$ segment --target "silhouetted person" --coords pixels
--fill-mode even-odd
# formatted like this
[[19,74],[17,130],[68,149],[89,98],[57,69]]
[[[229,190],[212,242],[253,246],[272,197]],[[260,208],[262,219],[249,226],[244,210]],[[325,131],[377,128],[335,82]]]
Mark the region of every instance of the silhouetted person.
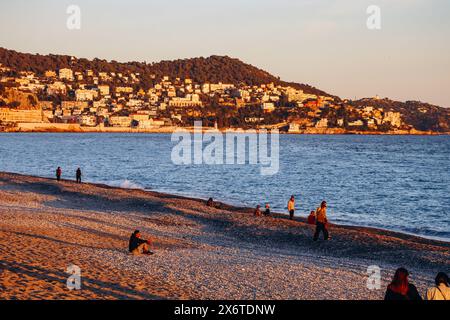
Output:
[[60,181],[61,179],[62,171],[61,167],[58,167],[56,171],[56,177],[57,181]]
[[151,241],[147,240],[141,239],[141,235],[139,230],[135,230],[132,234],[129,241],[129,252],[133,254],[133,255],[148,254],[150,255],[154,253],[149,250],[149,246],[151,245]]
[[295,206],[295,200],[293,194],[288,202],[287,208],[288,206],[289,218],[291,220],[293,220],[294,216]]
[[81,183],[81,179],[82,173],[80,168],[79,167],[76,171],[76,181],[77,183]]
[[260,205],[257,205],[255,210],[254,212],[254,216],[258,217],[262,215],[260,208],[261,208]]
[[316,214],[314,210],[312,211],[311,211],[307,219],[308,224],[314,225],[315,223],[316,225]]
[[316,211],[316,228],[315,233],[313,239],[315,241],[317,241],[321,232],[322,232],[324,236],[324,240],[329,240],[329,233],[327,227],[328,222],[326,212],[327,205],[326,201],[322,201],[321,205]]
[[265,204],[265,208],[264,215],[266,216],[270,216],[271,212],[270,210],[270,206],[269,203],[267,203]]
[[213,198],[209,198],[207,201],[206,205],[209,207],[213,207],[214,205]]
[[392,281],[389,285],[385,294],[384,300],[422,300],[422,299],[418,292],[416,287],[408,281],[409,272],[404,268],[398,268],[396,271]]

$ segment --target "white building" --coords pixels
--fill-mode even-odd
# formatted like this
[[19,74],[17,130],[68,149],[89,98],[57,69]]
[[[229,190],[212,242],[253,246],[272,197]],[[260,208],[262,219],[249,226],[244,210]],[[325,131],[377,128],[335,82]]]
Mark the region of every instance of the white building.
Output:
[[73,75],[73,71],[71,69],[67,68],[63,68],[59,70],[59,78],[61,79],[68,80],[72,81],[74,79]]

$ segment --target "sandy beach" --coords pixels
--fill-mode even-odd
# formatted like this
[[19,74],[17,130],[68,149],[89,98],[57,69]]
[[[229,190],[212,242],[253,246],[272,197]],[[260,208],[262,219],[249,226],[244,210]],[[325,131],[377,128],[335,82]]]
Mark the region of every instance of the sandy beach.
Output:
[[[251,209],[223,205],[219,208],[206,207],[204,201],[149,191],[124,189],[95,184],[83,184],[0,172],[0,299],[382,299],[387,284],[396,268],[402,265],[411,271],[411,281],[416,284],[421,294],[432,284],[436,272],[450,270],[450,243],[425,239],[399,233],[368,228],[331,225],[332,241],[312,241],[313,226],[305,224],[305,212],[295,221],[290,221],[283,215],[254,218]],[[131,256],[127,250],[129,236],[134,229],[140,229],[144,237],[152,237],[156,254],[152,256]],[[69,290],[66,286],[67,274],[66,269],[71,263],[81,267],[82,290]],[[382,272],[382,290],[367,290],[367,268],[371,265],[378,265]]]

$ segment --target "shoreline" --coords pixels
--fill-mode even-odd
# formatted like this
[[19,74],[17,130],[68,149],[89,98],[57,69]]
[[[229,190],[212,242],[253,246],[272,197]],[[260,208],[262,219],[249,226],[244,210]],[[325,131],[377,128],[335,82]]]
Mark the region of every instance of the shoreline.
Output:
[[[426,240],[434,242],[439,242],[450,245],[450,240],[443,239],[438,237],[429,236],[414,234],[399,230],[388,229],[380,227],[375,227],[364,225],[355,225],[343,223],[335,223],[331,222],[330,225],[336,227],[348,228],[349,229],[389,234],[400,237],[411,237],[412,240]],[[206,198],[197,197],[181,193],[170,193],[141,187],[135,188],[130,187],[130,188],[112,185],[106,183],[94,182],[83,182],[84,185],[90,185],[103,188],[115,189],[125,191],[138,191],[147,192],[162,198],[169,197],[198,202],[202,204],[206,203]],[[220,206],[221,209],[225,209],[229,211],[242,212],[253,214],[254,208],[238,204],[231,204],[221,200],[214,199],[214,203]],[[38,176],[12,172],[8,172],[0,171],[0,175],[4,174],[11,175],[15,175],[23,177],[44,179],[52,181],[56,180],[50,177]],[[283,219],[287,219],[289,214],[285,213],[272,211],[271,216]],[[298,221],[303,223],[307,223],[307,217],[296,215],[293,221]],[[60,179],[63,181],[71,183],[75,183],[74,180],[66,179]]]
[[[358,230],[358,229],[367,231],[371,231],[379,233],[391,233],[398,236],[416,238],[426,240],[441,242],[444,244],[450,244],[450,240],[442,239],[444,238],[409,233],[404,231],[364,225],[355,225],[343,223],[332,223],[329,225],[340,227]],[[132,187],[125,187],[117,186],[105,183],[95,182],[83,182],[83,184],[106,188],[129,191],[138,190],[156,195],[160,197],[172,197],[191,201],[195,201],[204,204],[207,199],[205,198],[197,197],[181,193],[169,193],[157,190],[149,189],[141,187],[134,188]],[[230,211],[243,212],[253,214],[254,208],[239,204],[232,204],[222,200],[218,200],[214,199],[214,203],[218,204],[222,208]],[[38,178],[47,179],[51,181],[56,179],[49,177],[39,176],[10,172],[0,171],[0,174],[17,175],[17,176]],[[284,219],[288,217],[287,213],[272,211],[271,216]],[[299,221],[303,223],[307,223],[307,217],[296,215],[294,221]],[[75,182],[72,180],[66,179],[62,179],[62,181],[69,182]]]
[[[77,124],[19,123],[19,127],[3,128],[0,133],[135,133],[158,134],[171,134],[178,131],[194,133],[194,127],[172,127],[174,126],[144,129],[121,127],[85,127]],[[398,130],[385,132],[377,131],[369,131],[347,130],[340,128],[309,128],[291,132],[281,131],[280,134],[295,135],[377,135],[400,136],[449,136],[450,132],[419,131],[414,129],[408,130]],[[224,133],[228,132],[237,133],[246,133],[257,132],[264,129],[270,132],[271,126],[267,126],[267,128],[253,128],[249,129],[237,128],[227,128],[223,129],[207,128],[202,128],[202,133]]]
[[[303,217],[291,222],[285,214],[254,218],[251,208],[223,204],[218,208],[207,207],[204,200],[189,197],[139,189],[128,189],[101,184],[86,183],[80,184],[71,181],[0,172],[0,248],[2,276],[0,282],[0,299],[213,299],[314,299],[382,299],[386,285],[397,267],[404,266],[411,271],[413,281],[422,293],[431,283],[437,271],[446,271],[450,266],[450,243],[374,228],[330,224],[332,241],[312,241],[313,226],[306,224]],[[128,236],[136,228],[140,229],[144,237],[151,237],[156,255],[138,257],[127,254]],[[81,267],[82,290],[70,290],[65,286],[68,275],[65,271],[70,263]],[[382,289],[367,290],[367,267],[378,265],[382,270]]]

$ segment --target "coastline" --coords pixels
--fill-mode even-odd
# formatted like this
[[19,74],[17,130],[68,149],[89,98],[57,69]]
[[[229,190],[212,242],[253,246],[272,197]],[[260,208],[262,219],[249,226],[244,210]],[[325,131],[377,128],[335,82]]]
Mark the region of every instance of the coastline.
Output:
[[[383,280],[387,282],[396,266],[405,266],[410,269],[419,288],[423,289],[438,270],[447,270],[450,265],[450,243],[381,229],[355,226],[331,225],[332,241],[315,243],[311,240],[313,227],[305,223],[304,217],[290,222],[284,214],[276,214],[267,218],[253,218],[252,209],[223,204],[218,208],[206,207],[204,200],[138,189],[125,189],[102,184],[76,183],[64,180],[59,183],[52,179],[0,172],[0,247],[4,272],[0,298],[39,299],[222,299],[250,299],[257,287],[257,297],[261,299],[378,299],[383,296],[384,290],[368,290],[365,286],[366,268],[370,265],[379,265],[383,271]],[[132,257],[125,252],[129,234],[136,227],[154,240],[156,255],[151,257]],[[86,288],[78,292],[65,288],[65,267],[69,263],[80,265],[87,280]],[[218,292],[217,285],[225,289]]]
[[[17,127],[4,128],[0,133],[147,133],[152,134],[169,133],[173,133],[180,130],[194,134],[194,127],[176,127],[172,126],[151,128],[143,129],[127,127],[105,127],[101,126],[93,127],[80,126],[79,124],[65,124],[43,123],[19,123]],[[450,132],[419,131],[414,129],[408,130],[400,130],[384,132],[378,131],[370,131],[348,130],[340,128],[309,128],[292,132],[281,131],[280,134],[286,134],[325,135],[411,135],[441,135],[445,136],[450,135]],[[257,132],[263,128],[246,129],[238,128],[217,129],[213,128],[203,128],[201,132],[217,132],[226,133],[224,132],[244,133],[253,131]],[[266,129],[270,131],[271,127],[267,125]]]

